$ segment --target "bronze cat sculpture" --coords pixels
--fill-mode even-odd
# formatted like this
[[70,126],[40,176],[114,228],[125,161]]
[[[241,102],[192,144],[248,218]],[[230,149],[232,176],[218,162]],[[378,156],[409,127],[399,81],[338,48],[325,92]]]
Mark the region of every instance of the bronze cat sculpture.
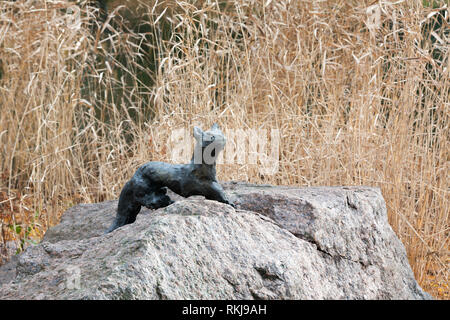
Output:
[[210,130],[204,131],[198,127],[194,127],[194,136],[196,143],[190,164],[173,164],[162,162],[149,162],[139,167],[133,176],[124,186],[120,194],[117,212],[114,222],[107,231],[108,233],[124,225],[133,223],[142,206],[152,209],[162,208],[174,203],[167,194],[167,188],[184,197],[195,195],[201,195],[208,199],[217,201],[234,206],[228,199],[222,187],[216,179],[216,159],[220,151],[224,149],[226,139],[218,125],[214,124]]

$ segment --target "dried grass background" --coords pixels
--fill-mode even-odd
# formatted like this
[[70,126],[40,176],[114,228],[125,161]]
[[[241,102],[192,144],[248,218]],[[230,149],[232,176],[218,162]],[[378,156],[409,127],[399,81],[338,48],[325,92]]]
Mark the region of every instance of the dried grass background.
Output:
[[[224,129],[279,129],[281,140],[278,172],[272,176],[260,174],[255,164],[223,164],[218,167],[218,179],[301,186],[328,185],[367,185],[380,187],[387,205],[390,224],[405,245],[415,276],[423,288],[438,298],[449,299],[449,106],[449,9],[444,1],[307,1],[258,1],[254,0],[212,1],[130,1],[131,12],[119,6],[120,1],[110,1],[110,17],[93,24],[98,11],[86,1],[79,1],[80,15],[74,9],[74,3],[61,0],[0,1],[0,244],[15,240],[23,247],[27,242],[39,239],[48,227],[56,224],[64,210],[76,203],[116,199],[124,183],[143,162],[154,160],[171,161],[169,137],[175,128],[191,129],[195,125],[208,126],[217,121]],[[133,10],[147,16],[147,23],[139,27],[128,20]],[[379,23],[371,27],[370,5],[376,5],[380,13]]]

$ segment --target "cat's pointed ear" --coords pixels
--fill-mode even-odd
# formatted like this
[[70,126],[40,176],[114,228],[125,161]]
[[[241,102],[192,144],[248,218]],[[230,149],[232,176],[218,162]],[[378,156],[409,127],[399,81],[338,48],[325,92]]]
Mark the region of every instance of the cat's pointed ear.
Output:
[[201,141],[203,133],[203,130],[200,128],[196,126],[194,126],[193,134],[194,134],[195,139]]
[[211,126],[211,130],[214,130],[219,129],[220,130],[218,123],[214,123],[212,127]]

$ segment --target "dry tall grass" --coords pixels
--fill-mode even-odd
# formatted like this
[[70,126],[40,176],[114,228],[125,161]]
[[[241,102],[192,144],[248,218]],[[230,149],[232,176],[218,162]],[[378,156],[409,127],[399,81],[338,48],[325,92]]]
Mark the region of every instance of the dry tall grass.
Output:
[[[147,28],[128,30],[119,18],[120,6],[98,29],[87,26],[95,11],[82,1],[80,18],[66,9],[74,4],[60,0],[0,2],[0,207],[1,241],[39,238],[48,227],[55,224],[64,210],[77,202],[93,202],[117,198],[123,184],[141,163],[151,160],[171,161],[168,139],[174,128],[191,128],[196,124],[208,125],[217,120],[223,128],[278,128],[281,134],[279,171],[273,176],[261,176],[253,164],[225,164],[218,167],[219,179],[290,185],[368,185],[380,187],[387,203],[390,223],[407,248],[409,260],[420,284],[435,296],[448,299],[449,253],[449,59],[448,9],[443,1],[436,3],[440,10],[424,6],[422,1],[398,1],[394,4],[384,1],[271,1],[233,0],[221,5],[208,1],[142,1],[150,22]],[[427,31],[423,29],[438,17],[443,17],[443,28]],[[378,4],[379,19],[367,12],[367,7]],[[156,70],[147,67],[152,62]]]

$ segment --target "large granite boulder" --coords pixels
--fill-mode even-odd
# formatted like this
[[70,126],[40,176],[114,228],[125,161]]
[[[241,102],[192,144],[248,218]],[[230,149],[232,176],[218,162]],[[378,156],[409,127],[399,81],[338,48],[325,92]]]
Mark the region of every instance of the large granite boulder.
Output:
[[302,188],[236,183],[225,183],[225,189],[238,208],[199,197],[183,198],[171,195],[177,201],[168,207],[156,210],[143,209],[136,222],[104,235],[115,215],[117,201],[77,205],[70,209],[63,215],[61,223],[49,230],[40,244],[28,248],[9,263],[0,268],[0,299],[278,299],[431,299],[417,284],[408,262],[404,247],[388,224],[385,203],[379,189],[366,187],[324,187]]

